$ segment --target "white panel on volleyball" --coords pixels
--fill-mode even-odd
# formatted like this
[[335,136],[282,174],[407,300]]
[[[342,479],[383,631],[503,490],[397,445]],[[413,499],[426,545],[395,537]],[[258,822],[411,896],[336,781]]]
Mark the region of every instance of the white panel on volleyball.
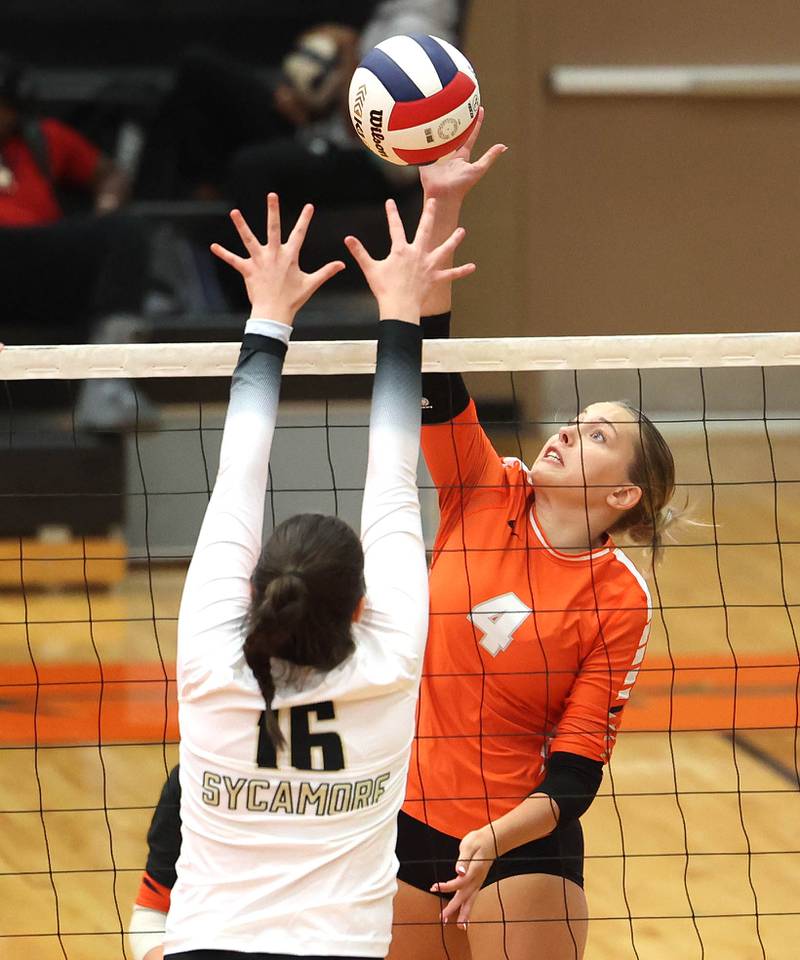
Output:
[[463,72],[477,82],[477,77],[474,69],[471,63],[461,51],[450,43],[438,37],[433,37],[450,55],[459,71]]
[[[420,150],[427,146],[432,147],[449,142],[466,130],[476,117],[479,103],[479,94],[474,90],[462,105],[448,112],[446,117],[401,130],[392,130],[390,134],[393,147],[398,149]],[[426,136],[428,130],[434,139],[432,143]]]
[[433,64],[427,52],[411,36],[394,36],[380,43],[376,46],[390,57],[419,89],[426,98],[437,93],[442,89],[443,85]]
[[[358,67],[354,73],[350,86],[349,97],[350,112],[358,135],[368,149],[392,163],[398,165],[406,165],[385,142],[384,136],[395,101],[375,74],[362,67]],[[370,118],[373,111],[379,112],[381,119],[380,127],[372,123]]]

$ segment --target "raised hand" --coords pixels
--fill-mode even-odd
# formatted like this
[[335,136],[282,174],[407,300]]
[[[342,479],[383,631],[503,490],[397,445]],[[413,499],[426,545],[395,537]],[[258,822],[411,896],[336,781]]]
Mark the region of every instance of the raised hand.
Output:
[[237,271],[243,277],[252,309],[251,316],[263,319],[271,319],[291,326],[296,313],[325,282],[346,267],[342,261],[331,262],[312,273],[306,273],[299,268],[299,256],[314,210],[310,203],[304,207],[286,243],[281,242],[280,208],[277,194],[271,192],[267,198],[267,243],[262,245],[254,235],[240,211],[234,209],[230,215],[245,248],[249,254],[249,258],[240,257],[216,243],[211,244],[211,252]]
[[[475,162],[470,161],[471,154],[480,133],[485,112],[480,108],[475,126],[470,136],[460,148],[435,163],[420,168],[420,177],[426,200],[431,198],[437,201],[436,215],[429,239],[430,245],[435,247],[451,234],[459,221],[464,197],[483,177],[507,148],[502,144],[496,144],[490,148]],[[439,282],[432,287],[422,306],[422,314],[426,316],[444,313],[451,309],[451,283]]]
[[388,256],[383,260],[374,260],[358,239],[352,236],[345,237],[345,244],[363,272],[368,283],[378,302],[381,319],[396,319],[418,324],[422,304],[435,284],[443,282],[449,283],[469,275],[475,270],[475,263],[468,263],[457,267],[447,266],[466,232],[459,226],[438,245],[433,247],[430,241],[434,223],[436,200],[426,201],[414,239],[409,244],[395,202],[389,199],[385,206],[392,244]]
[[484,117],[484,110],[481,106],[472,133],[461,147],[432,164],[420,167],[420,178],[426,198],[434,198],[461,202],[466,195],[482,178],[508,148],[502,144],[494,144],[477,161],[471,162],[471,155],[480,133]]

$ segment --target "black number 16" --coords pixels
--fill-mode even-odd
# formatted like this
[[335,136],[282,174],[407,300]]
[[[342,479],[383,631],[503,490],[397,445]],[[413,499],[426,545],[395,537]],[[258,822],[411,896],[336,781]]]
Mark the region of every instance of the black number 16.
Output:
[[[309,720],[312,712],[319,721],[336,719],[333,702],[325,701],[317,703],[290,708],[290,735],[291,765],[298,770],[321,769],[325,771],[335,771],[345,769],[342,743],[339,736],[334,732],[312,733],[309,728]],[[262,712],[259,719],[259,731],[257,753],[257,763],[260,768],[277,768],[276,751],[266,730],[266,712]],[[312,766],[312,751],[314,747],[321,748],[323,764],[321,768]],[[279,711],[272,711],[276,717]]]

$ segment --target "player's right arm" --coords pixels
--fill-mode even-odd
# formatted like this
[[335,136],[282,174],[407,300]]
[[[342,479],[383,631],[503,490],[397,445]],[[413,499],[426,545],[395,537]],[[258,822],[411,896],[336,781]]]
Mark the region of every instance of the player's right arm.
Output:
[[[441,516],[440,533],[448,528],[448,520],[459,516],[472,491],[495,484],[502,475],[502,463],[479,422],[476,410],[460,374],[427,374],[423,376],[422,450],[433,481],[438,490]],[[483,177],[507,148],[501,144],[494,144],[475,162],[469,160],[482,126],[484,112],[482,107],[472,134],[460,149],[432,164],[420,168],[420,177],[426,200],[436,200],[435,215],[429,241],[432,246],[441,243],[458,226],[463,202],[467,194]],[[452,282],[443,276],[430,289],[422,305],[422,326],[424,339],[449,338],[452,297]]]
[[440,244],[432,248],[428,238],[435,218],[435,202],[425,204],[415,239],[409,244],[394,202],[387,201],[387,217],[393,245],[386,260],[374,261],[356,238],[348,237],[345,242],[362,270],[377,300],[381,319],[370,422],[368,467],[362,508],[362,541],[364,549],[367,596],[371,607],[389,616],[391,625],[422,645],[427,632],[427,574],[416,477],[420,432],[421,366],[420,307],[431,286],[446,277],[449,283],[474,271],[474,263],[442,270],[441,262],[452,264],[452,256],[465,232],[458,227]]
[[281,243],[280,218],[277,194],[268,195],[267,244],[261,245],[237,210],[230,214],[250,257],[242,258],[213,243],[211,250],[243,276],[252,308],[239,358],[232,380],[230,398],[221,444],[219,470],[185,582],[179,618],[178,667],[179,694],[185,695],[187,684],[203,675],[214,662],[232,662],[241,654],[241,623],[250,605],[250,579],[260,554],[269,457],[275,427],[282,366],[295,313],[325,281],[345,267],[341,261],[330,263],[311,274],[302,272],[297,261],[314,208],[306,205],[286,243]]

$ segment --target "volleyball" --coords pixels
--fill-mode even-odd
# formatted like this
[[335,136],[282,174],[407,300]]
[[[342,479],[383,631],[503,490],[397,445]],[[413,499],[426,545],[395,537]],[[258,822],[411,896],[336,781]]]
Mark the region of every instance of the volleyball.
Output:
[[381,42],[367,53],[354,73],[349,90],[350,115],[357,134],[366,147],[382,159],[397,165],[418,165],[430,163],[455,150],[466,140],[478,115],[480,96],[475,70],[462,52],[447,42],[434,36],[415,34],[395,36]]

